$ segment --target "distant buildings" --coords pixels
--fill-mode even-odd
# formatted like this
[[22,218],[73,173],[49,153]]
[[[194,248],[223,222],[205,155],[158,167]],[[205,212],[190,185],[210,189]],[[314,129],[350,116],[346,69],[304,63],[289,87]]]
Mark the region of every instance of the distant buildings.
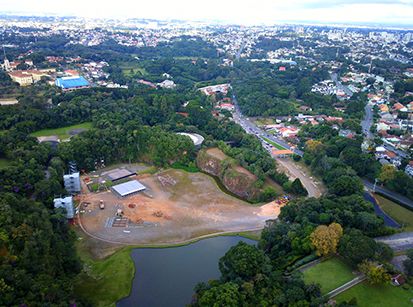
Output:
[[164,80],[163,82],[159,83],[156,84],[162,88],[170,89],[174,89],[176,86],[176,84],[171,80]]
[[84,77],[80,76],[75,76],[71,77],[67,77],[57,78],[55,82],[55,85],[66,91],[78,89],[85,88],[89,87],[89,83]]
[[66,191],[71,194],[75,194],[80,192],[81,190],[80,180],[80,176],[79,172],[75,172],[77,173],[74,173],[66,175],[63,176],[64,184]]
[[214,94],[221,93],[224,95],[226,95],[231,87],[232,86],[228,83],[224,84],[221,84],[199,88],[198,90],[205,94],[205,95],[209,96]]
[[73,200],[72,196],[66,196],[68,197],[60,198],[56,198],[53,200],[55,209],[60,208],[64,208],[66,211],[66,217],[69,219],[73,219],[75,214],[74,206],[73,204]]

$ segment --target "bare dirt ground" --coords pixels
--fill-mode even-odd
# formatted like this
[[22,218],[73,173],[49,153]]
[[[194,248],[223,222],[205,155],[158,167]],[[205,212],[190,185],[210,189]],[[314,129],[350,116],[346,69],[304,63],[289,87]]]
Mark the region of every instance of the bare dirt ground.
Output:
[[[89,203],[86,207],[81,205],[79,217],[82,226],[87,234],[96,239],[111,243],[134,244],[158,244],[177,243],[213,233],[246,231],[263,228],[266,220],[278,218],[280,207],[274,202],[260,207],[251,205],[222,192],[211,177],[201,173],[188,173],[178,170],[168,170],[161,173],[150,175],[138,176],[137,179],[148,188],[146,193],[141,193],[124,198],[120,198],[110,191],[95,193],[88,192],[86,187],[80,197],[81,204]],[[99,209],[100,200],[104,201],[106,209]],[[116,217],[117,211],[122,211],[122,217]]]
[[314,197],[318,198],[325,192],[325,188],[322,183],[312,176],[310,172],[299,164],[295,163],[289,158],[276,158],[277,163],[279,171],[286,173],[289,178],[292,179],[299,178],[304,186],[307,190],[309,194],[307,195],[310,197]]
[[208,148],[206,152],[212,156],[220,160],[224,160],[224,159],[228,158],[228,156],[218,148]]

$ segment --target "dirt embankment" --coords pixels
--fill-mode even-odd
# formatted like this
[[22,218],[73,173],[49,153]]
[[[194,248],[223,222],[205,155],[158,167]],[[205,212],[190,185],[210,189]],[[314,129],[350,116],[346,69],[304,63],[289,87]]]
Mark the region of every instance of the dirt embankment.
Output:
[[241,197],[250,201],[257,200],[260,194],[260,190],[255,185],[257,179],[255,175],[238,165],[235,160],[227,156],[218,148],[211,148],[206,150],[202,150],[198,153],[197,162],[198,167],[204,171],[219,178],[223,185],[231,192]]

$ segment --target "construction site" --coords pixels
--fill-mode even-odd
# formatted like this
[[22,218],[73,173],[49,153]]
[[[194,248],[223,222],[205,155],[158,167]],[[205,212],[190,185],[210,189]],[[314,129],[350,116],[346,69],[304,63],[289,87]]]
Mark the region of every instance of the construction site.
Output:
[[[110,243],[137,244],[164,244],[181,242],[213,233],[234,232],[256,230],[264,227],[266,220],[277,218],[281,208],[288,200],[282,199],[259,206],[250,204],[227,194],[220,190],[213,178],[202,173],[189,173],[179,170],[171,169],[153,174],[141,174],[120,168],[109,172],[123,177],[113,182],[123,182],[117,185],[104,185],[107,180],[108,172],[93,173],[93,182],[98,183],[97,193],[90,190],[91,174],[82,175],[82,192],[77,197],[77,204],[78,222],[84,231],[93,238]],[[122,192],[116,191],[117,187]]]

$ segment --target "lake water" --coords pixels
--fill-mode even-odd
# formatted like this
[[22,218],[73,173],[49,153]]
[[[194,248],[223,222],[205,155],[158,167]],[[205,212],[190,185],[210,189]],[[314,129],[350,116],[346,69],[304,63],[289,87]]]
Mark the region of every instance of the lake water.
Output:
[[219,278],[220,274],[218,266],[219,259],[233,246],[241,241],[251,244],[256,244],[256,241],[251,240],[236,236],[222,236],[220,237],[208,238],[186,246],[169,248],[154,248],[134,249],[131,254],[135,265],[136,271],[130,296],[119,301],[116,306],[123,307],[158,307],[162,306],[175,307],[173,306],[181,307],[191,302],[194,287],[199,282]]

